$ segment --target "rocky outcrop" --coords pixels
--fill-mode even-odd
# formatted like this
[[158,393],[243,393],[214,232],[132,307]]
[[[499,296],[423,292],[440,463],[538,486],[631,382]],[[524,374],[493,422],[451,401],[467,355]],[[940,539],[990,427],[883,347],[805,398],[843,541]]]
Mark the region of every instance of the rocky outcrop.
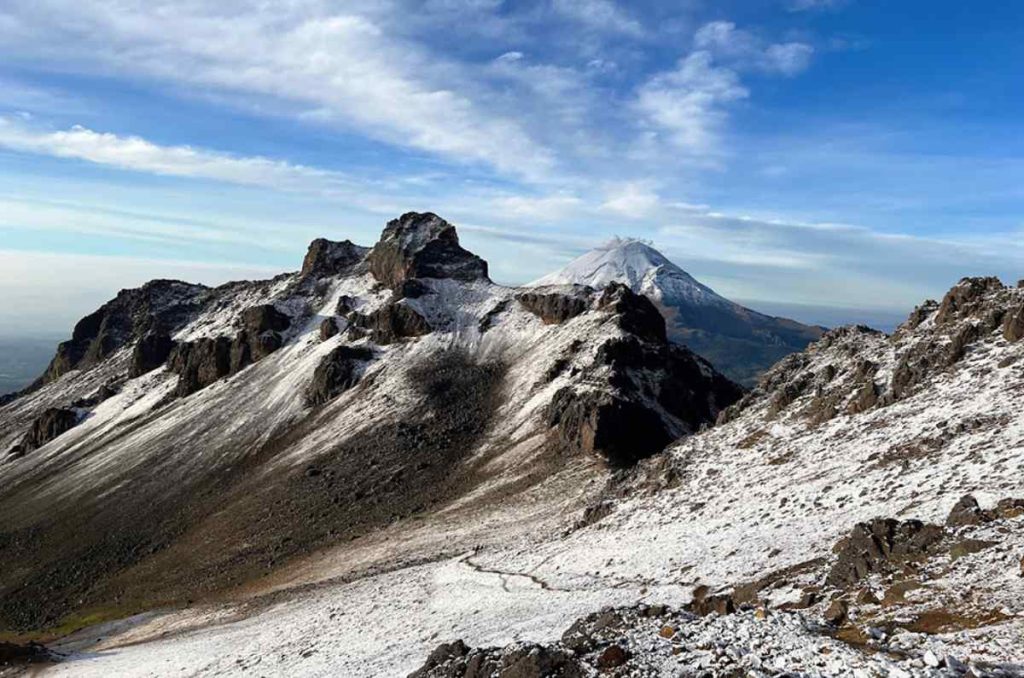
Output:
[[41,447],[71,429],[79,423],[79,416],[76,411],[62,408],[49,408],[44,411],[33,421],[29,430],[21,441],[14,456],[25,454]]
[[185,397],[231,374],[232,358],[232,341],[226,337],[200,339],[194,342],[177,343],[168,359],[168,368],[174,373],[180,375],[175,391],[176,396]]
[[301,275],[305,277],[322,277],[341,274],[351,270],[355,265],[364,260],[369,249],[358,246],[347,240],[336,242],[319,237],[310,244],[302,264]]
[[521,645],[504,648],[469,648],[461,639],[454,642],[440,645],[430,654],[424,666],[410,674],[408,678],[582,678],[588,674],[572,653],[561,649],[532,644]]
[[100,362],[131,342],[158,328],[172,328],[180,326],[200,308],[208,289],[203,286],[168,280],[155,280],[136,289],[122,290],[117,297],[78,322],[73,331],[71,339],[59,345],[55,356],[44,373],[37,382],[36,386],[51,382],[71,370],[88,368]]
[[168,334],[159,332],[149,332],[137,341],[133,349],[129,378],[133,378],[149,372],[165,364],[174,346],[174,342]]
[[418,337],[430,333],[431,328],[426,319],[407,303],[399,302],[386,304],[368,315],[351,314],[349,319],[354,327],[370,332],[371,340],[379,345],[385,345],[397,342],[405,339]]
[[487,265],[485,261],[461,247],[454,226],[432,213],[417,213],[411,212],[387,223],[378,243],[374,246],[367,257],[370,269],[376,279],[391,289],[396,289],[405,281],[412,278],[449,278],[464,281],[487,280]]
[[312,381],[307,389],[306,401],[309,406],[317,406],[327,402],[355,385],[358,381],[365,363],[373,358],[373,352],[370,348],[341,345],[324,357],[315,370]]
[[664,343],[668,340],[664,318],[647,297],[633,292],[628,286],[617,283],[610,283],[605,289],[598,303],[599,309],[613,313],[619,326],[627,332],[648,341]]
[[1013,309],[1008,312],[1004,318],[1002,329],[1004,338],[1009,342],[1015,343],[1024,338],[1024,302],[1022,302]]
[[916,520],[901,521],[880,518],[855,525],[850,535],[836,545],[837,559],[826,577],[826,583],[837,588],[848,588],[873,572],[884,572],[902,563],[922,558],[943,538],[944,533],[941,527]]
[[546,324],[560,324],[585,312],[589,308],[590,300],[590,288],[578,286],[571,292],[528,292],[517,294],[515,298],[524,308],[540,318]]
[[[608,340],[600,347],[589,370],[593,377],[581,380],[592,387],[567,386],[555,393],[547,412],[547,423],[556,430],[558,438],[573,452],[595,453],[606,459],[612,466],[625,467],[659,452],[672,441],[714,422],[720,412],[742,396],[742,389],[685,348],[663,341],[645,341],[635,335]],[[649,325],[640,325],[647,336],[659,336]],[[625,312],[630,313],[635,306],[628,305]]]
[[658,413],[640,403],[599,390],[579,391],[571,387],[566,387],[556,392],[548,409],[548,424],[557,429],[560,439],[575,451],[599,454],[614,466],[626,467],[641,459],[661,451],[673,438]]
[[234,373],[274,352],[284,344],[282,333],[290,327],[291,319],[270,303],[247,308],[240,317],[242,328],[232,342],[230,353],[230,371]]
[[[960,369],[976,351],[981,355],[990,350],[1006,351],[1003,340],[1013,343],[1024,336],[1024,295],[1020,289],[1007,288],[994,278],[965,278],[950,290],[940,302],[927,302],[916,308],[891,337],[862,326],[851,326],[829,331],[806,351],[786,358],[766,373],[755,389],[723,417],[724,424],[752,406],[763,405],[771,417],[793,417],[806,419],[810,425],[817,426],[843,414],[854,416],[873,411],[913,397],[936,379]],[[1010,352],[993,366],[1005,367],[1014,363],[1018,357]]]

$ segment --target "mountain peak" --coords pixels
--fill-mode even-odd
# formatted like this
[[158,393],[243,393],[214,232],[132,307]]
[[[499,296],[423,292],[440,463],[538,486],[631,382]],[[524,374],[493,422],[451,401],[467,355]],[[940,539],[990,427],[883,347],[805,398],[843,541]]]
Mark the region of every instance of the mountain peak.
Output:
[[387,223],[380,239],[368,256],[371,271],[380,282],[393,288],[410,278],[450,278],[467,281],[487,278],[487,264],[483,259],[461,247],[454,226],[435,214],[410,212]]
[[577,258],[560,270],[533,282],[531,286],[559,284],[580,284],[603,288],[612,282],[624,284],[635,292],[644,294],[659,302],[670,304],[677,300],[684,300],[697,305],[727,305],[731,303],[695,279],[656,249],[650,241],[616,236],[610,240]]

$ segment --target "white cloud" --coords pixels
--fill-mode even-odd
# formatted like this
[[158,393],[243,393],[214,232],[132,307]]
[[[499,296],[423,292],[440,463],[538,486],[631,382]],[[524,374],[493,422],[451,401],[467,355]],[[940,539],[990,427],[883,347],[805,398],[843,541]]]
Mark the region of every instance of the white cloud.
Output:
[[642,36],[644,32],[640,23],[629,16],[611,0],[553,0],[552,5],[557,12],[579,23],[597,30],[619,33],[636,37]]
[[19,19],[11,28],[0,22],[0,41],[21,55],[58,68],[142,76],[223,95],[267,99],[265,107],[307,114],[399,146],[432,152],[459,161],[485,163],[502,171],[529,178],[540,178],[552,168],[552,152],[536,143],[514,118],[488,107],[485,89],[469,69],[385,30],[365,16],[342,13],[318,0],[298,0],[285,4],[254,5],[244,2],[201,3],[172,0],[126,0],[114,6],[102,0],[10,0],[0,15]]
[[81,160],[122,169],[162,175],[217,180],[231,183],[277,189],[327,192],[343,188],[348,183],[341,174],[261,157],[241,157],[188,146],[160,146],[138,136],[123,136],[95,131],[79,126],[60,131],[37,131],[10,119],[0,117],[0,146],[17,151]]
[[516,62],[522,60],[525,56],[522,52],[516,51],[508,51],[496,58],[495,61],[502,63]]
[[803,71],[809,66],[814,51],[813,47],[805,43],[793,42],[769,44],[753,33],[736,27],[734,23],[726,21],[716,21],[705,24],[694,34],[694,48],[708,51],[716,57],[738,68],[754,69],[789,76],[793,76]]
[[694,154],[714,153],[718,135],[726,115],[724,108],[727,104],[746,98],[749,94],[733,70],[713,66],[711,53],[699,50],[680,60],[675,70],[656,75],[638,90],[635,107],[655,126],[667,132],[669,140],[678,148]]
[[814,51],[812,47],[806,44],[795,42],[781,44],[774,44],[767,47],[764,53],[766,69],[775,71],[786,76],[794,76],[807,69]]
[[584,208],[585,204],[581,198],[570,194],[557,194],[542,197],[522,196],[515,196],[499,197],[494,199],[494,209],[503,212],[507,216],[549,222],[561,220],[578,213]]
[[612,187],[607,191],[606,200],[600,205],[600,210],[631,219],[643,219],[651,216],[660,205],[660,198],[650,185],[642,182],[629,182]]

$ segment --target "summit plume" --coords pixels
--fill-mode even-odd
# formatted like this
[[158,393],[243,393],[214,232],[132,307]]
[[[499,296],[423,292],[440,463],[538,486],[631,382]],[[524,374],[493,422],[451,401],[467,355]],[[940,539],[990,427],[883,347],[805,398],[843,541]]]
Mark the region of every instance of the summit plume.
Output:
[[802,350],[822,336],[823,328],[805,325],[793,320],[762,314],[727,299],[696,279],[648,243],[637,239],[614,238],[609,242],[582,255],[561,269],[530,283],[532,287],[573,284],[602,288],[612,283],[622,284],[652,300],[665,317],[670,338],[703,356],[733,380],[752,386],[759,376],[786,355]]

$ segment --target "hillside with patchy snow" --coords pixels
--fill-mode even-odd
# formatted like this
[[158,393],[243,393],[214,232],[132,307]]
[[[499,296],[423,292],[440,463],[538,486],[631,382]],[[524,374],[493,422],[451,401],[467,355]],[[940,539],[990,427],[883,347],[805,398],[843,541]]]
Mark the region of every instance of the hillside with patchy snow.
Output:
[[754,385],[761,374],[785,356],[803,349],[822,334],[823,329],[787,319],[769,316],[746,308],[721,296],[694,278],[647,243],[639,240],[617,239],[584,254],[560,270],[532,282],[533,286],[576,284],[602,288],[611,283],[620,283],[649,298],[659,307],[666,319],[671,337],[709,360],[731,378],[744,385]]
[[[0,467],[3,609],[7,626],[40,624],[39,610],[67,626],[47,637],[49,649],[18,646],[54,676],[260,675],[469,677],[556,676],[1015,676],[1024,673],[1024,415],[1024,291],[990,279],[965,279],[940,302],[924,303],[893,336],[858,327],[837,329],[775,366],[745,395],[691,353],[666,341],[665,325],[652,306],[624,285],[502,288],[486,280],[486,270],[433,215],[405,215],[371,251],[326,241],[314,242],[302,272],[258,283],[130,298],[79,332],[40,386],[1,408],[3,445],[15,451]],[[170,325],[168,343],[136,330],[128,319],[146,316]],[[403,223],[434,231],[432,237],[400,232]],[[70,404],[68,415],[45,415],[58,402]],[[136,375],[166,351],[165,362]],[[97,577],[96,560],[111,572]]]

